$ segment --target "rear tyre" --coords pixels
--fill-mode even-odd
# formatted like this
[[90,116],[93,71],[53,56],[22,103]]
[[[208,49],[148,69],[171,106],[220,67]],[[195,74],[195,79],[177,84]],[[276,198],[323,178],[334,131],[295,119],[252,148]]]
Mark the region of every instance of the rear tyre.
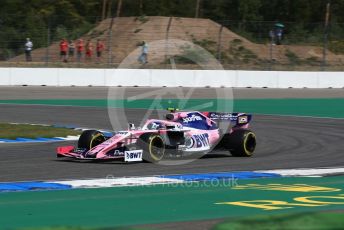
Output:
[[165,146],[165,142],[163,138],[158,134],[152,133],[145,133],[147,134],[142,134],[139,138],[137,142],[138,148],[144,149],[143,150],[143,159],[146,161],[154,163],[154,162],[158,162],[164,158],[166,150]]
[[230,151],[233,156],[242,157],[248,157],[252,156],[256,146],[256,137],[254,133],[252,131],[244,129],[238,129],[240,130],[236,130],[230,134],[225,134],[223,137],[223,146]]
[[81,135],[79,138],[78,143],[78,148],[83,148],[89,150],[105,141],[106,139],[104,135],[100,132],[96,130],[85,130]]

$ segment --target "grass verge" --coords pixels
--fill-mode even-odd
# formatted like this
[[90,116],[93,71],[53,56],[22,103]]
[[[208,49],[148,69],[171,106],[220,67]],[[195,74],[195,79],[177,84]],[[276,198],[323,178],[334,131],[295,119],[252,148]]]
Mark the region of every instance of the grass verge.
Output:
[[228,230],[253,229],[257,230],[274,229],[291,229],[295,230],[316,229],[343,229],[344,223],[344,213],[340,212],[337,213],[333,212],[322,212],[318,213],[300,213],[286,214],[263,216],[259,216],[247,218],[236,220],[229,220],[219,224],[214,227],[213,230]]
[[46,138],[57,137],[65,137],[69,135],[80,135],[81,133],[80,131],[72,130],[74,129],[63,128],[59,128],[55,127],[38,125],[22,124],[14,124],[0,123],[0,138],[3,139],[15,139],[19,137],[24,138],[35,138],[42,137]]

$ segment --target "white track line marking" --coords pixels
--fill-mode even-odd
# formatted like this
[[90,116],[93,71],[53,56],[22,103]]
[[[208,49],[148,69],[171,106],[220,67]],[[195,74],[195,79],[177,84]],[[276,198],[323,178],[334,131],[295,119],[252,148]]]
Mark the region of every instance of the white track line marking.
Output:
[[283,176],[318,176],[327,175],[344,173],[344,167],[340,168],[325,168],[305,169],[291,169],[263,170],[255,171],[253,172],[270,173],[274,173],[279,174]]
[[182,180],[157,177],[129,177],[117,178],[113,178],[109,177],[111,178],[101,179],[78,180],[60,181],[48,181],[51,183],[56,183],[61,184],[70,185],[74,188],[89,188],[110,187],[133,186],[137,186],[150,185],[158,184],[179,183],[183,183],[184,181]]

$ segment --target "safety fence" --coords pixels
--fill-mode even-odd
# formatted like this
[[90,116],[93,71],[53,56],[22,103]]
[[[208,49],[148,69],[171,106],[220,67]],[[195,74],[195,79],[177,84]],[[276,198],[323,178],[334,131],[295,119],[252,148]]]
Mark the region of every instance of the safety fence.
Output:
[[[295,23],[257,22],[220,21],[216,22],[206,19],[166,17],[142,17],[131,17],[109,18],[100,22],[88,30],[70,31],[63,27],[55,29],[35,27],[35,31],[22,31],[22,37],[8,38],[12,45],[0,43],[0,66],[7,67],[26,67],[113,68],[188,69],[213,69],[219,67],[211,62],[199,67],[199,62],[203,61],[203,55],[188,44],[191,43],[202,48],[221,64],[224,69],[259,70],[334,71],[342,71],[344,60],[344,40],[340,31],[343,30],[344,24],[331,24],[331,29],[325,30],[322,22],[305,25],[303,29],[297,28]],[[79,60],[76,50],[68,55],[66,62],[60,55],[59,42],[64,38],[76,44],[78,39],[82,39],[84,43],[84,49]],[[144,65],[137,60],[141,50],[141,45],[144,40],[148,45],[148,63]],[[30,38],[34,46],[31,52],[32,60],[27,62],[24,52],[25,38]],[[100,58],[96,56],[96,42],[99,38],[105,45]],[[85,47],[89,40],[93,45],[93,53],[87,57]],[[169,49],[169,45],[172,40],[185,41],[173,46]],[[130,65],[122,65],[124,59],[128,62],[128,56],[130,56]],[[279,25],[282,33],[280,38],[276,32]],[[312,33],[309,28],[313,28]]]

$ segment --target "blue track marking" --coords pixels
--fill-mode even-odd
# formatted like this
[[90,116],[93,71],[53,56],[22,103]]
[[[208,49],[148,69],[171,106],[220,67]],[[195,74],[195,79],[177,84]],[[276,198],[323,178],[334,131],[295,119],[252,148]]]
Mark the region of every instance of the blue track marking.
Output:
[[14,140],[8,139],[0,139],[0,142],[11,143],[22,143],[39,142],[44,142],[59,141],[63,141],[66,139],[62,138],[55,137],[51,138],[45,138],[39,137],[34,139],[28,138],[21,138],[19,137]]
[[12,182],[8,183],[0,183],[0,192],[17,191],[22,191],[41,190],[50,190],[65,189],[69,189],[73,188],[69,185],[61,184],[57,183],[41,182]]
[[[246,172],[222,172],[220,173],[215,173],[195,174],[173,175],[155,176],[158,178],[177,179],[186,182],[194,181],[192,182],[203,181],[222,180],[245,179],[271,178],[281,177],[281,175],[273,173]],[[77,188],[77,186],[73,188],[73,183],[69,183],[68,181],[60,181],[58,182],[22,182],[0,183],[0,192],[22,191],[43,190],[69,189]],[[95,184],[91,187],[98,187],[98,188],[102,187],[95,178]],[[92,184],[92,179],[87,183]]]
[[47,141],[54,141],[63,140],[65,139],[55,137],[53,138],[47,138],[40,137],[36,138],[36,140]]
[[249,172],[230,172],[216,173],[196,174],[173,175],[161,176],[159,177],[174,179],[178,179],[186,181],[202,181],[218,179],[237,179],[235,178],[242,179],[247,179],[264,178],[268,178],[281,177],[281,175],[273,173],[265,173],[251,172],[247,171]]
[[10,143],[17,142],[19,141],[7,139],[0,139],[0,142],[7,142]]
[[19,137],[15,139],[17,140],[15,141],[22,142],[30,142],[37,141],[35,142],[40,142],[42,141],[38,139],[24,138]]

